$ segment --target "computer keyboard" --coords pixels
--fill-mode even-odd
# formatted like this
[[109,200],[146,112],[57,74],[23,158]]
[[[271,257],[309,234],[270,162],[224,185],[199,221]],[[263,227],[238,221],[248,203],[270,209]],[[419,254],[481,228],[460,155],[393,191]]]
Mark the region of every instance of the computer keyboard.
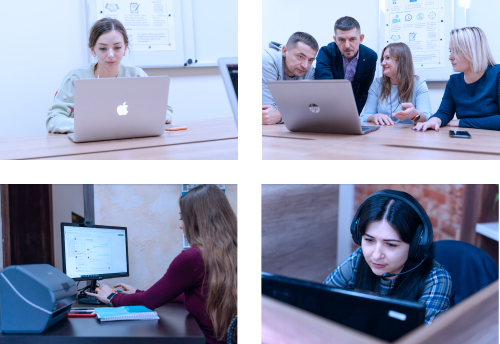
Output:
[[77,301],[80,303],[87,304],[93,304],[98,305],[102,303],[95,297],[91,296],[85,296],[87,297],[80,298],[79,297]]

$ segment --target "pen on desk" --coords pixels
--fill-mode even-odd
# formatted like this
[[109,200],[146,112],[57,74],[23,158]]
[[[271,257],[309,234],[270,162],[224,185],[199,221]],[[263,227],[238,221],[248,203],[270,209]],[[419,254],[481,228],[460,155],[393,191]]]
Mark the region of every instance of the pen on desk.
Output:
[[[112,289],[113,291],[118,292],[122,292],[122,290],[116,289]],[[101,287],[97,287],[97,289],[101,289]]]

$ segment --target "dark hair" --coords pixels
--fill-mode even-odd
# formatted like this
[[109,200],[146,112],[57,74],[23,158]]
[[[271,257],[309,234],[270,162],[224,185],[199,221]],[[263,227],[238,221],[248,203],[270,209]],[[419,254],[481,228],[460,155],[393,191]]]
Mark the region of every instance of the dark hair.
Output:
[[304,32],[296,32],[291,35],[286,44],[286,48],[290,49],[294,48],[297,44],[298,42],[302,42],[310,47],[315,50],[319,50],[319,46],[315,38],[309,34]]
[[[410,244],[419,226],[424,224],[414,209],[407,203],[398,199],[391,198],[390,196],[380,196],[368,200],[364,205],[359,215],[359,232],[364,235],[369,224],[384,220],[397,232],[403,242]],[[390,295],[402,299],[417,301],[422,294],[424,287],[425,281],[431,271],[433,263],[434,253],[432,243],[427,259],[416,269],[409,273],[397,277],[393,288]],[[368,291],[376,292],[380,292],[380,276],[375,275],[367,263],[363,255],[360,255],[355,284],[355,288]],[[415,261],[412,259],[408,259],[403,268],[402,272],[407,271],[416,266],[421,261]]]
[[335,22],[334,29],[335,34],[336,34],[337,30],[346,31],[352,30],[352,29],[356,28],[359,34],[361,32],[359,22],[355,19],[351,17],[347,16],[345,16],[340,18]]
[[95,47],[97,41],[101,35],[105,33],[110,31],[115,30],[119,32],[123,35],[124,43],[128,48],[129,45],[128,38],[125,27],[123,25],[119,20],[105,17],[95,22],[90,31],[89,40],[89,45],[88,43],[89,48]]

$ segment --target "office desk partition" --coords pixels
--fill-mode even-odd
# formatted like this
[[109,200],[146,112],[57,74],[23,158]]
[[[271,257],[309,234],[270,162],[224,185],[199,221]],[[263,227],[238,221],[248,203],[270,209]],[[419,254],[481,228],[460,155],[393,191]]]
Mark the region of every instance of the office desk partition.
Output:
[[[262,143],[263,149],[262,156],[264,160],[298,160],[313,159],[322,160],[326,159],[341,160],[347,159],[360,160],[392,159],[405,160],[415,159],[434,160],[466,160],[470,159],[493,160],[500,159],[500,131],[495,131],[465,128],[443,127],[438,133],[431,129],[427,132],[414,132],[411,124],[397,124],[393,126],[384,126],[373,132],[363,135],[349,135],[291,132],[286,129],[285,124],[277,125],[263,125],[262,130],[263,139]],[[449,130],[467,130],[471,135],[471,139],[449,138]]]
[[0,137],[0,159],[135,159],[191,159],[195,160],[202,159],[237,159],[237,128],[233,118],[220,118],[216,119],[189,121],[175,120],[172,125],[181,126],[188,126],[187,130],[167,132],[159,137],[140,138],[82,143],[74,143],[64,134],[32,134]]
[[[154,344],[205,344],[205,338],[194,317],[188,313],[183,304],[170,303],[154,310],[159,314],[160,320],[145,320],[100,322],[97,317],[83,318],[65,318],[40,334],[6,334],[0,333],[0,343],[5,344],[9,343],[66,344],[93,344],[97,343],[114,344],[139,344],[143,343]],[[109,307],[105,305],[95,306],[76,302],[72,307]]]

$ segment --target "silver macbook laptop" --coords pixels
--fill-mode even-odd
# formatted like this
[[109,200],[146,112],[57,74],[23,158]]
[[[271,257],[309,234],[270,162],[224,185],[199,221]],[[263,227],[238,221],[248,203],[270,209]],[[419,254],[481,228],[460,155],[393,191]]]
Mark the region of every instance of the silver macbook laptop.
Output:
[[231,105],[234,117],[237,125],[238,125],[238,60],[237,56],[232,58],[220,58],[218,61],[219,69],[226,88]]
[[351,84],[348,80],[306,80],[302,81],[269,81],[268,85],[286,126],[288,130],[293,131],[321,133],[350,134],[365,134],[380,128],[376,126],[361,126]]
[[154,136],[161,136],[165,131],[165,126],[170,76],[154,76],[152,77],[85,79],[75,81],[74,126],[74,132],[67,135],[73,142],[84,142],[108,140]]

